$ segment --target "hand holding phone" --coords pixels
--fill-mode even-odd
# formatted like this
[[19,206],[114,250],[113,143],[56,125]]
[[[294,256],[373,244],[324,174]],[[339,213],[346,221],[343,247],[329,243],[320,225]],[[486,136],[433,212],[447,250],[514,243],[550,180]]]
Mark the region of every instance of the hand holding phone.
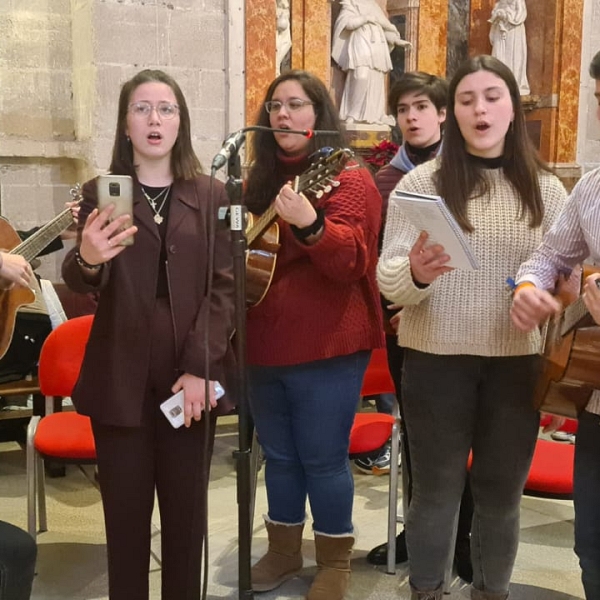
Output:
[[[165,416],[174,428],[178,428],[184,425],[184,391],[183,389],[178,392],[160,404],[160,407]],[[215,397],[217,400],[223,396],[225,392],[220,383],[217,380],[214,385],[215,389]]]
[[[123,231],[133,223],[133,185],[131,176],[119,175],[100,175],[97,179],[97,186],[98,208],[101,211],[112,203],[115,207],[111,215],[111,221],[122,215],[129,215],[129,222],[124,225],[119,231]],[[122,246],[127,246],[134,243],[134,236],[128,236],[118,244]]]

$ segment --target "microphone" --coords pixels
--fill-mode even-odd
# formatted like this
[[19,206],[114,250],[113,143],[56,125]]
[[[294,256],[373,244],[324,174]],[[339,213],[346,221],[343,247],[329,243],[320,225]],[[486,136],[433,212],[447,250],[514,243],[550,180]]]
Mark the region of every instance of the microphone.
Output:
[[217,171],[226,165],[229,159],[238,152],[245,139],[246,127],[228,136],[217,155],[213,159],[211,167],[211,171]]
[[211,165],[211,169],[214,173],[225,166],[230,158],[238,152],[245,140],[245,133],[251,131],[261,131],[275,133],[281,133],[301,135],[309,139],[318,136],[335,135],[339,135],[339,132],[334,130],[314,130],[310,129],[302,130],[297,130],[281,128],[274,128],[256,125],[243,128],[229,135],[223,143],[222,147],[213,160]]

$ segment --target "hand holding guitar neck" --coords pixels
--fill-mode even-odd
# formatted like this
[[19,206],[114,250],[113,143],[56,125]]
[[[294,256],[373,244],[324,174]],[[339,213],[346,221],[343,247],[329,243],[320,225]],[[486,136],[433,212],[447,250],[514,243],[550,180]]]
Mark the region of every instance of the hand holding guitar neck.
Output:
[[11,288],[15,285],[25,288],[29,287],[33,272],[31,266],[24,257],[14,254],[4,252],[0,252],[0,288],[5,289]]

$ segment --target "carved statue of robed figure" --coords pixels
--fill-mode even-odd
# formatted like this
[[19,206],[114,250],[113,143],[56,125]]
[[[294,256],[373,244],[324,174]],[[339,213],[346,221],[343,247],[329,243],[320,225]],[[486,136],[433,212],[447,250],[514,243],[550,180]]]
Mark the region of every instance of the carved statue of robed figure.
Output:
[[527,15],[525,0],[498,0],[493,9],[489,20],[491,24],[490,35],[490,41],[492,45],[492,55],[507,65],[512,71],[519,86],[520,95],[530,95],[530,89],[526,72],[527,58],[527,48],[525,22]]
[[332,57],[337,64],[346,74],[346,78],[340,106],[340,118],[346,122],[383,123],[387,121],[385,107],[385,76],[392,68],[390,52],[394,46],[410,46],[409,42],[402,40],[397,28],[392,24],[375,0],[341,0],[341,9],[335,23],[332,45]]

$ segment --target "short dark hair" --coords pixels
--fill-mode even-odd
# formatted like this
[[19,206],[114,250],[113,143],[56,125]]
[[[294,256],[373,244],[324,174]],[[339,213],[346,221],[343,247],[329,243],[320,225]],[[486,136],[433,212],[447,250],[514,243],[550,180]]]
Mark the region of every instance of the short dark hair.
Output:
[[590,76],[596,80],[600,80],[600,51],[595,54],[592,60],[589,67],[589,72]]
[[201,164],[194,151],[191,140],[191,128],[189,110],[183,92],[175,80],[162,70],[152,69],[146,69],[141,71],[122,85],[118,106],[118,115],[110,169],[111,173],[128,175],[136,177],[132,145],[126,136],[127,116],[131,94],[142,84],[154,82],[163,83],[170,87],[174,94],[179,107],[180,123],[177,139],[172,149],[171,156],[171,168],[174,179],[191,179],[202,172]]
[[438,112],[447,107],[448,97],[448,83],[445,79],[435,75],[419,71],[404,73],[392,86],[388,94],[388,105],[389,113],[395,115],[397,112],[397,105],[400,97],[408,93],[418,93],[427,96],[434,105]]

